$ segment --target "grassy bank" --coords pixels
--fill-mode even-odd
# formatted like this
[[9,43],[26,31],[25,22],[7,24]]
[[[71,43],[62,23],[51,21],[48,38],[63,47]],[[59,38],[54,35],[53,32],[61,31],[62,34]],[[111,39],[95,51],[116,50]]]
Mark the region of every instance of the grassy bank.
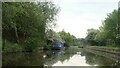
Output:
[[98,51],[109,53],[114,54],[120,54],[120,48],[118,47],[105,46],[89,46],[85,48],[88,49]]
[[0,38],[0,50],[2,50],[2,40]]
[[30,44],[26,44],[26,46],[24,42],[23,44],[21,43],[17,43],[6,41],[4,44],[4,46],[3,44],[1,48],[3,52],[37,52],[39,50],[43,49],[42,46],[37,46],[36,44],[36,46],[32,44],[28,45]]
[[91,46],[89,47],[96,48],[100,48],[111,49],[117,50],[120,49],[120,47],[110,46]]
[[4,52],[22,52],[23,50],[22,45],[16,43],[12,43],[7,41],[5,44],[3,51]]

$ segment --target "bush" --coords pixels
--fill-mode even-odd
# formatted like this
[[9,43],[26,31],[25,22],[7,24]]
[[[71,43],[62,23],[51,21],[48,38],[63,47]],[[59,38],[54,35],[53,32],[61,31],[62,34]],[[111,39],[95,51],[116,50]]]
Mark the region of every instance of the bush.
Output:
[[16,43],[12,43],[7,41],[5,44],[4,50],[2,51],[7,52],[18,52],[19,50],[19,52],[23,51],[23,50],[22,46]]

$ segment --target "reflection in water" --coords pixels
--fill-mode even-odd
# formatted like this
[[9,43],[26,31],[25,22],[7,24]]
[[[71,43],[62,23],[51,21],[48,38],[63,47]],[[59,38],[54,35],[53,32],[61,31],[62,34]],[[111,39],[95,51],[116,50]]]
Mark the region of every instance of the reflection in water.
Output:
[[95,54],[94,54],[90,52],[85,51],[84,49],[74,48],[69,48],[63,51],[57,50],[46,51],[35,53],[3,53],[3,66],[115,66],[119,65],[118,60],[115,60],[108,58]]
[[[86,63],[87,63],[91,65],[98,64],[100,66],[116,66],[120,65],[119,61],[120,63],[120,61],[117,60],[119,59],[113,59],[109,57],[108,59],[108,55],[104,56],[96,54],[94,53],[96,52],[92,53],[87,51],[84,51],[84,53],[86,57]],[[105,52],[104,54],[106,54]]]
[[81,57],[83,56],[77,55],[76,54],[69,59],[71,60],[66,60],[63,62],[58,61],[57,63],[53,64],[53,66],[89,66],[91,65],[87,64],[86,65],[85,56]]
[[[2,63],[3,65],[1,66],[43,66],[44,65],[44,61],[41,53],[40,54],[38,53],[6,53],[8,54],[3,54],[3,56],[2,60],[3,58]],[[37,54],[37,55],[36,56],[36,54]]]

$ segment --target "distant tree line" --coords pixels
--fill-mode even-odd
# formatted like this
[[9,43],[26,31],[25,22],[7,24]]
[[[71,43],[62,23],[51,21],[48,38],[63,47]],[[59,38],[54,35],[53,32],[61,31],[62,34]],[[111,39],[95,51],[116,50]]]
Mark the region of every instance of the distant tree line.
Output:
[[65,43],[64,46],[67,47],[74,46],[78,46],[79,44],[79,42],[78,42],[76,37],[73,35],[71,35],[68,31],[68,33],[63,30],[59,32],[60,36],[64,39]]
[[53,44],[57,42],[63,42],[64,43],[64,47],[77,46],[78,46],[80,42],[78,41],[76,37],[68,32],[66,32],[63,30],[59,32],[56,32],[52,30],[50,30],[47,32],[47,36],[48,40],[51,39],[55,40],[50,42],[52,43],[50,43],[45,47],[49,47]]

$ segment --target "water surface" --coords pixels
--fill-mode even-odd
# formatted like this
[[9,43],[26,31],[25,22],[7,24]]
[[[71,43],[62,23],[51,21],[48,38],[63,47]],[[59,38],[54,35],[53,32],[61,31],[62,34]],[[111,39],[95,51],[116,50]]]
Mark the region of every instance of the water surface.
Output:
[[25,53],[3,53],[3,66],[118,66],[120,63],[117,59],[113,59],[97,54],[92,53],[80,48],[76,48],[72,47],[73,48],[69,48],[64,50],[47,50],[38,52],[34,53],[36,52],[32,53],[27,52]]

